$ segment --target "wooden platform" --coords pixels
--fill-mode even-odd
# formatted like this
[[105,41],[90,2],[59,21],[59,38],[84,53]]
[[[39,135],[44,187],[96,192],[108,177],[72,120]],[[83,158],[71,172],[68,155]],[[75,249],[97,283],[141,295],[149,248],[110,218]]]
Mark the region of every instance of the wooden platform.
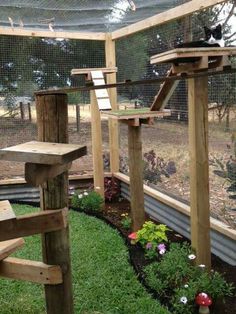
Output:
[[194,58],[198,59],[204,57],[215,57],[228,56],[232,56],[236,55],[236,47],[224,47],[226,48],[218,47],[211,48],[206,47],[208,48],[179,48],[167,51],[160,54],[155,55],[150,58],[150,63],[152,64],[167,63],[171,63],[180,62],[182,57],[185,60],[189,58],[191,62],[192,58]]
[[157,117],[161,117],[168,116],[171,114],[170,110],[156,111],[150,111],[148,107],[144,109],[124,110],[110,111],[100,112],[104,115],[114,119],[121,120],[126,120],[141,119],[145,119]]
[[68,163],[76,159],[85,155],[86,153],[86,146],[81,146],[73,144],[65,144],[44,142],[32,141],[28,142],[14,146],[5,148],[0,150],[0,160],[6,160],[11,161],[33,163],[51,165]]
[[111,67],[109,68],[88,68],[72,69],[71,71],[71,75],[87,75],[93,71],[100,71],[104,73],[105,74],[109,74],[117,72],[117,67]]

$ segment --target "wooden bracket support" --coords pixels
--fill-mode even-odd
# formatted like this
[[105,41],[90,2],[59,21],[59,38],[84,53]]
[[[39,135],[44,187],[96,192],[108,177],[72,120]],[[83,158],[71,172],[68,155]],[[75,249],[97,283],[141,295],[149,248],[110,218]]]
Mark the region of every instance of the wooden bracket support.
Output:
[[47,210],[27,215],[20,216],[18,217],[6,220],[0,221],[0,241],[3,241],[36,234],[48,233],[49,232],[59,230],[67,227],[67,216],[68,208],[53,210]]
[[71,166],[72,164],[70,161],[69,163],[52,165],[30,163],[25,164],[25,181],[33,186],[37,186],[41,185],[49,179],[52,179],[64,172],[68,170]]
[[42,262],[9,257],[0,262],[0,276],[3,277],[13,279],[28,281],[41,284],[48,285],[56,285],[62,283],[62,274],[61,267],[56,265],[48,265]]

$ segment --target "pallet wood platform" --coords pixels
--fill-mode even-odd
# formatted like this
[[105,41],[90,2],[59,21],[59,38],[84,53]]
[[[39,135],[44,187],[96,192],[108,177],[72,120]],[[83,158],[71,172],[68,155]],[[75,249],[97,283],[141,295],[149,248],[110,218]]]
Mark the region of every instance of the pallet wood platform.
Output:
[[156,111],[150,111],[148,107],[144,109],[124,110],[111,111],[107,111],[103,112],[102,110],[102,114],[111,118],[119,120],[132,120],[137,118],[140,119],[146,119],[150,118],[159,117],[169,116],[170,114],[170,110]]
[[184,58],[187,63],[186,59],[188,59],[192,60],[192,58],[196,58],[196,60],[203,57],[215,57],[228,56],[232,56],[236,55],[236,47],[224,47],[226,48],[218,47],[210,48],[206,47],[208,48],[178,48],[171,50],[155,55],[150,58],[150,63],[152,64],[167,63],[171,63],[180,62],[182,58],[183,60]]
[[68,163],[72,161],[85,155],[86,153],[86,146],[81,146],[72,144],[68,144],[54,143],[34,141],[29,142],[10,147],[4,148],[0,150],[0,160],[4,160],[21,162],[25,162],[41,164],[51,165]]

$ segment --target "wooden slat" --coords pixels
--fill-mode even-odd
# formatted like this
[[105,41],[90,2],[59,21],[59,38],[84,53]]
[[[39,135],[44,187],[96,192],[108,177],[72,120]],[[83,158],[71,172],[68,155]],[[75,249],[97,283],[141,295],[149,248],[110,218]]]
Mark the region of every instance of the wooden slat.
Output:
[[91,40],[95,40],[104,41],[105,39],[106,34],[101,32],[69,32],[55,31],[55,32],[31,29],[25,29],[18,27],[11,28],[9,27],[0,27],[0,34],[3,35],[23,36],[34,37],[38,37],[59,38],[72,39]]
[[41,185],[46,181],[53,178],[66,171],[71,167],[72,163],[70,162],[71,163],[67,163],[60,165],[45,165],[41,164],[25,163],[25,176],[26,182],[32,185],[33,186],[37,186]]
[[111,106],[109,98],[98,98],[97,101],[97,105],[98,103],[99,110],[110,110],[111,108]]
[[[163,109],[167,104],[169,100],[177,86],[179,82],[180,81],[166,81],[164,82],[163,82],[159,90],[159,91],[155,97],[153,102],[150,108],[151,111],[157,111]],[[174,75],[173,72],[172,67],[168,72],[167,77],[170,77]]]
[[117,67],[115,67],[111,66],[113,67],[99,68],[88,68],[72,69],[71,71],[71,75],[77,75],[86,74],[86,75],[92,72],[93,71],[100,71],[106,74],[113,73],[117,72]]
[[4,259],[21,247],[24,245],[24,239],[22,238],[16,238],[18,239],[14,239],[5,241],[1,241],[0,244],[0,261]]
[[49,165],[67,163],[85,155],[86,153],[86,146],[81,146],[73,144],[54,143],[34,141],[29,142],[10,147],[5,148],[0,150],[0,160],[5,160],[22,162],[26,162],[42,164],[51,164]]
[[0,201],[0,222],[3,221],[9,220],[10,219],[14,219],[16,217],[14,212],[9,202],[10,201],[4,200],[6,201]]
[[21,280],[47,285],[56,285],[62,283],[62,272],[60,266],[54,265],[48,265],[38,261],[34,261],[16,258],[9,257],[4,260],[0,262],[0,276],[5,278]]
[[155,26],[164,24],[177,19],[182,18],[195,12],[197,12],[220,3],[225,2],[225,0],[201,0],[195,1],[197,0],[193,0],[175,7],[158,14],[154,15],[151,17],[136,23],[132,24],[128,26],[112,32],[112,38],[113,40],[121,38]]
[[219,56],[232,56],[236,55],[236,48],[234,47],[224,47],[226,48],[218,47],[209,47],[211,48],[205,47],[207,48],[178,48],[159,54],[155,55],[150,58],[150,62],[151,64],[155,64],[169,62],[175,62],[176,59],[187,58],[198,58],[206,56],[210,57]]
[[36,234],[40,234],[53,231],[60,230],[66,228],[67,224],[67,215],[68,209],[64,209],[52,210],[47,210],[38,212],[33,214],[23,215],[13,219],[5,221],[0,221],[0,241],[3,241],[20,237],[28,236]]

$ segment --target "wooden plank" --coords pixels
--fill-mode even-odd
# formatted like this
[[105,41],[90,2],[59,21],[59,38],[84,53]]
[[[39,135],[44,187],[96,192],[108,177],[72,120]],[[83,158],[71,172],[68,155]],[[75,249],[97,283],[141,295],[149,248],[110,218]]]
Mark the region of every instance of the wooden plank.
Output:
[[62,272],[60,266],[54,265],[48,265],[44,263],[38,261],[34,261],[10,257],[9,257],[4,260],[0,262],[0,276],[11,279],[22,280],[47,285],[57,285],[62,283]]
[[68,163],[76,159],[85,155],[86,153],[86,146],[81,146],[73,144],[68,144],[48,142],[31,141],[25,143],[10,147],[4,148],[0,150],[0,159],[5,160],[23,162],[28,162],[33,163],[54,165],[55,164],[61,164]]
[[178,48],[164,52],[160,54],[155,55],[150,58],[150,63],[152,64],[156,64],[168,62],[173,62],[177,59],[185,58],[200,58],[205,56],[209,57],[226,56],[232,56],[236,55],[236,48],[234,47],[223,47],[225,48],[219,47],[207,47],[203,48]]
[[102,141],[101,119],[101,117],[98,106],[94,90],[90,92],[91,112],[91,119],[92,141],[92,147],[93,163],[94,185],[96,191],[103,197],[104,197],[104,175],[103,162]]
[[129,164],[130,186],[130,191],[131,201],[130,199],[131,207],[132,230],[137,231],[141,228],[145,221],[144,201],[143,178],[143,170],[142,151],[141,128],[141,126],[134,127],[132,126],[128,126],[128,144]]
[[99,110],[110,110],[111,108],[111,106],[109,98],[101,98],[99,99],[98,97],[97,101],[97,105],[98,103]]
[[14,239],[5,241],[1,241],[0,244],[0,261],[4,259],[21,247],[25,244],[23,243],[25,243],[23,238],[16,238],[18,239]]
[[[70,314],[74,313],[71,267],[69,232],[69,227],[56,231],[43,234],[42,238],[43,246],[43,262],[50,265],[59,265],[63,270],[63,282],[55,286],[45,285],[46,304],[47,312],[49,314]],[[36,100],[37,121],[38,131],[38,141],[49,142],[68,143],[68,115],[67,94],[55,94],[49,95],[37,95]],[[54,209],[66,207],[68,206],[68,170],[55,178],[47,181],[46,184],[41,187],[41,209],[46,210],[47,208]]]
[[95,94],[97,99],[102,98],[109,98],[109,97],[108,93],[106,89],[97,89],[99,90],[95,90]]
[[[167,104],[169,100],[176,88],[179,82],[180,81],[166,81],[168,80],[164,81],[160,87],[159,91],[155,97],[154,96],[154,100],[150,108],[150,111],[157,111],[163,109]],[[167,76],[167,77],[171,77],[176,74],[173,73],[173,69],[172,68],[168,71]]]
[[54,231],[64,229],[67,227],[67,216],[68,208],[53,210],[48,210],[42,211],[35,213],[24,215],[14,218],[10,220],[0,221],[0,241],[3,241],[13,239],[20,237],[29,236],[36,234],[40,234]]
[[71,167],[72,163],[70,162],[71,163],[67,163],[60,165],[45,165],[39,164],[25,163],[25,176],[26,182],[32,185],[33,186],[37,186],[41,185],[46,181],[53,178],[66,171]]
[[145,119],[149,118],[158,117],[170,116],[171,112],[170,110],[156,111],[152,111],[144,109],[145,110],[140,110],[136,109],[138,110],[125,110],[113,111],[102,112],[103,115],[110,117],[117,120],[131,120],[136,118]]
[[109,66],[111,67],[101,68],[88,68],[72,69],[71,71],[71,75],[78,75],[85,74],[87,75],[93,71],[101,71],[103,73],[108,74],[117,72],[117,67],[113,66]]
[[153,15],[153,16],[136,23],[130,25],[112,32],[112,40],[114,40],[136,33],[143,30],[151,28],[155,26],[164,24],[184,17],[189,15],[220,3],[224,2],[226,0],[201,0],[195,1],[197,0],[193,0],[175,7],[158,14]]
[[203,78],[190,79],[188,82],[189,120],[189,143],[190,165],[190,193],[191,221],[191,240],[192,246],[197,255],[196,264],[205,264],[209,271],[211,266],[210,231],[210,215],[209,192],[209,175],[208,152],[208,80],[206,76],[203,80]]
[[4,200],[6,201],[0,201],[0,222],[3,221],[4,221],[16,218],[16,216],[8,200]]
[[39,30],[31,29],[25,29],[18,27],[11,28],[9,27],[0,27],[0,34],[3,35],[23,36],[34,37],[40,37],[57,38],[74,39],[89,40],[93,40],[104,41],[106,36],[106,34],[102,32],[69,32],[55,31],[55,32]]

